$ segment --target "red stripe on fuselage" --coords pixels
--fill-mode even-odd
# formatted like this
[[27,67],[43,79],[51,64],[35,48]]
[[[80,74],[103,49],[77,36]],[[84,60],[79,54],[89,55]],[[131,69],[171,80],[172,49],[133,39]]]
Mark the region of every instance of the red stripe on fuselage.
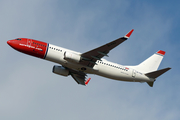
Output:
[[15,49],[23,53],[34,56],[40,58],[42,58],[42,60],[45,56],[46,52],[48,49],[48,44],[44,42],[35,40],[34,39],[22,38],[18,38],[19,40],[16,39],[8,41],[8,44]]

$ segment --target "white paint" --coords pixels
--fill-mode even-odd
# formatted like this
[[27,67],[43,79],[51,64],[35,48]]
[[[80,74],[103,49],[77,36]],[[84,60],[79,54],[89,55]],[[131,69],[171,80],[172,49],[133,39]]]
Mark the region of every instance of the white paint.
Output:
[[94,74],[98,75],[112,79],[121,81],[136,82],[154,82],[154,79],[150,78],[143,74],[142,75],[142,71],[140,71],[133,69],[133,66],[130,67],[121,65],[119,64],[113,63],[104,59],[102,59],[102,61],[97,60],[96,63],[96,65],[92,68],[85,66],[81,65],[80,63],[70,62],[64,59],[64,53],[66,52],[73,53],[77,55],[78,55],[82,54],[71,50],[70,50],[60,47],[50,44],[49,45],[49,46],[46,58],[45,59],[62,65],[69,68],[74,69],[78,71],[81,71],[81,68],[84,67],[86,68],[86,70],[82,72],[84,72],[88,74]]

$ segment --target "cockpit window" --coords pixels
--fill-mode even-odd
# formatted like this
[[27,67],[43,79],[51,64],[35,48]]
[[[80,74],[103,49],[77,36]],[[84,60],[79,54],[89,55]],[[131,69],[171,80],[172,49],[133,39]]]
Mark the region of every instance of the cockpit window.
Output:
[[18,38],[17,38],[16,40],[22,40]]

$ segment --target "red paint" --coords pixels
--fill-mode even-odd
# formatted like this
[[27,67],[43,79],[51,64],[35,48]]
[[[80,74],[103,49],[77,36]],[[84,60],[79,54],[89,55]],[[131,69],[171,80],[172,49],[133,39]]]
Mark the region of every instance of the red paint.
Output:
[[161,50],[160,50],[156,53],[163,55],[165,55],[166,52]]
[[87,85],[91,79],[90,77],[89,79],[85,81],[85,85]]
[[129,68],[127,67],[124,68],[127,70],[129,70]]
[[127,35],[126,33],[126,37],[128,37],[129,38],[134,30],[133,28]]
[[16,39],[7,41],[7,45],[8,43],[12,48],[16,49],[16,50],[26,54],[31,55],[36,57],[41,58],[43,59],[45,56],[47,49],[48,45],[47,43],[35,40],[26,38],[20,38]]

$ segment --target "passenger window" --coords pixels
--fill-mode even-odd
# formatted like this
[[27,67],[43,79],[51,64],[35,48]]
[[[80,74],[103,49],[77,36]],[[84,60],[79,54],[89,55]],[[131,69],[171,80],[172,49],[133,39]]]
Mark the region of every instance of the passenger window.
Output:
[[17,38],[16,40],[22,40],[18,38]]

